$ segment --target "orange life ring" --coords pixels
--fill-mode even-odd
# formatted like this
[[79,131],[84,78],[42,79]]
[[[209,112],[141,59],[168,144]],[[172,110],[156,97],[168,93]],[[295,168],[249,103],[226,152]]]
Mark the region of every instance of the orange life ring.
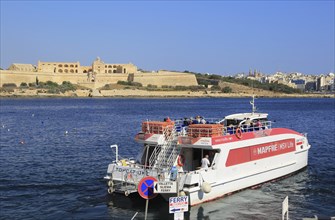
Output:
[[184,155],[180,154],[178,157],[178,158],[177,162],[178,166],[182,167],[183,166],[185,162],[185,158]]
[[235,133],[236,137],[239,139],[243,138],[242,137],[242,132],[240,128],[237,128],[236,132]]

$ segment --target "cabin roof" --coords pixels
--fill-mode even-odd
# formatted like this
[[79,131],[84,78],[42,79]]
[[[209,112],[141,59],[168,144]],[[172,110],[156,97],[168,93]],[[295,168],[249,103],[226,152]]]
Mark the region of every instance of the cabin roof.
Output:
[[225,117],[225,120],[233,119],[240,120],[250,119],[253,120],[251,119],[267,118],[268,114],[264,113],[238,113],[240,114],[235,114],[229,115]]

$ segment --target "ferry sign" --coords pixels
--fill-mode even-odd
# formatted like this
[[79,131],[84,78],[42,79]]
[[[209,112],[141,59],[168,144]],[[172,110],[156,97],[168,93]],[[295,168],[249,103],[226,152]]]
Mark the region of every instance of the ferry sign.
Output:
[[170,181],[165,181],[163,182],[154,182],[154,193],[177,193],[177,186],[176,182]]
[[173,213],[186,212],[188,211],[189,201],[189,200],[188,196],[182,196],[178,197],[170,197],[169,200],[169,213]]

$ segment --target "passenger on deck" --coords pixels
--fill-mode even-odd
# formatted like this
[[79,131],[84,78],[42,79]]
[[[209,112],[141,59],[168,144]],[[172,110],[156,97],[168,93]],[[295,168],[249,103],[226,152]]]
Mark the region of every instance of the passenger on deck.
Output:
[[209,155],[205,155],[205,156],[201,161],[201,167],[202,169],[206,169],[207,170],[210,165],[210,162],[208,158],[209,158]]
[[251,124],[252,123],[250,119],[248,118],[245,122],[245,124],[243,126],[244,132],[247,132],[252,131]]
[[261,124],[260,120],[257,120],[256,124],[255,128],[256,126],[256,130],[258,130],[262,129],[262,122]]
[[249,131],[254,131],[254,130],[255,126],[254,128],[255,124],[252,122],[251,121]]
[[201,122],[201,116],[197,116],[196,119],[198,124],[202,123]]

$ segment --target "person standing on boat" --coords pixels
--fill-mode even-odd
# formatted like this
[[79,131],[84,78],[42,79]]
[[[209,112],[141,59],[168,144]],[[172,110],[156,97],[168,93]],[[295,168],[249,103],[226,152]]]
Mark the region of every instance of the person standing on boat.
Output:
[[201,161],[201,168],[203,168],[207,170],[210,165],[210,162],[208,158],[209,158],[209,155],[205,155],[205,156]]

